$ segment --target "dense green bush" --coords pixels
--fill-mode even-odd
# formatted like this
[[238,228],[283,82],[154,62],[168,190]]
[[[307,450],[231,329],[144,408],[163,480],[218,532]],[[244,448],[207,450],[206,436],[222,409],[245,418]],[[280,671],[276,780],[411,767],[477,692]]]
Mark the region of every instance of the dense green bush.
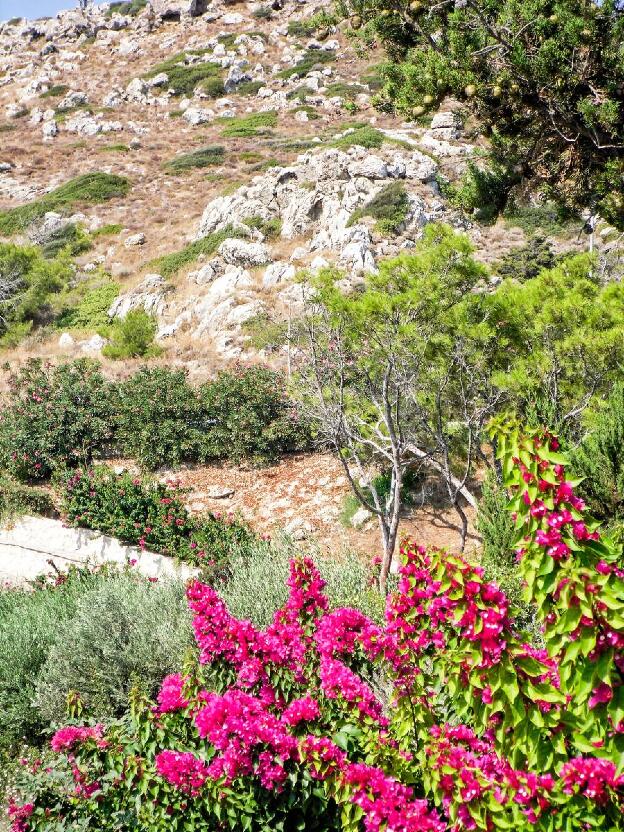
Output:
[[75,466],[86,463],[103,453],[113,438],[112,414],[114,413],[113,388],[103,377],[97,364],[86,358],[52,368],[37,360],[31,360],[9,379],[10,394],[0,420],[0,456],[3,468],[22,481],[46,479],[58,465]]
[[37,200],[16,208],[0,213],[0,234],[10,235],[22,230],[50,211],[62,211],[69,210],[83,203],[95,204],[104,202],[118,196],[126,195],[130,187],[129,181],[124,177],[100,172],[92,172],[72,179]]
[[122,0],[119,2],[111,2],[105,14],[110,18],[115,13],[125,15],[136,16],[147,4],[147,0]]
[[119,403],[116,419],[117,438],[121,455],[133,458],[144,468],[152,470],[164,465],[176,465],[183,461],[195,461],[201,457],[205,433],[209,429],[206,417],[200,405],[196,389],[189,384],[184,371],[165,368],[143,368],[120,384],[118,390]]
[[188,50],[173,55],[152,68],[144,77],[148,79],[164,72],[168,77],[168,87],[174,91],[174,95],[178,97],[192,95],[197,85],[210,79],[221,79],[221,69],[218,64],[207,61],[194,62],[197,58],[201,58],[210,50]]
[[232,227],[228,226],[224,229],[212,233],[189,244],[183,249],[157,258],[148,265],[155,267],[163,277],[174,277],[182,268],[198,260],[202,256],[212,255],[225,239],[240,236]]
[[364,126],[356,128],[334,141],[332,145],[345,150],[353,146],[361,146],[367,149],[373,149],[380,148],[385,140],[384,134],[376,128],[369,126]]
[[484,569],[486,578],[497,582],[515,609],[517,617],[522,626],[530,632],[535,640],[539,640],[539,633],[535,623],[535,608],[523,601],[523,582],[514,553],[515,525],[508,507],[508,495],[506,490],[498,481],[493,472],[488,472],[482,488],[482,494],[479,500],[476,527],[482,539],[481,565]]
[[160,354],[161,348],[154,344],[154,340],[157,330],[157,323],[154,317],[142,308],[138,308],[128,311],[124,318],[116,320],[111,326],[110,333],[110,343],[104,346],[102,353],[106,357],[118,360],[123,359],[141,357],[153,357]]
[[97,719],[118,710],[132,681],[137,682],[146,690],[153,689],[159,679],[181,660],[191,640],[189,618],[185,608],[183,583],[175,580],[154,584],[137,574],[103,571],[97,574],[75,570],[65,577],[33,589],[0,589],[0,754],[14,750],[22,743],[40,745],[49,722],[64,719],[67,694],[78,691]]
[[71,256],[76,256],[89,250],[93,246],[88,235],[81,227],[72,223],[68,223],[52,233],[48,235],[41,249],[42,254],[47,260],[56,257],[62,250],[66,248]]
[[53,644],[37,676],[34,701],[39,714],[48,722],[58,722],[66,717],[67,697],[70,692],[76,692],[87,709],[99,719],[105,716],[119,715],[124,711],[130,689],[136,685],[149,696],[155,695],[163,675],[175,671],[192,642],[190,620],[185,603],[184,584],[176,579],[153,584],[135,574],[122,573],[100,581],[79,596],[72,617],[59,622]]
[[46,488],[27,485],[5,475],[0,475],[0,523],[4,523],[24,514],[31,514],[51,516],[56,513],[52,496]]
[[[234,580],[217,583],[217,589],[232,614],[242,619],[251,621],[255,626],[264,627],[271,623],[275,613],[285,602],[288,592],[286,585],[290,560],[298,554],[299,546],[286,538],[273,542],[270,548],[261,543],[253,545],[243,552],[233,550],[229,563]],[[351,552],[325,554],[316,550],[310,553],[326,582],[326,590],[332,609],[343,606],[358,609],[377,621],[383,620],[384,602],[371,580],[371,570],[358,554]]]
[[62,507],[68,522],[77,526],[97,530],[131,544],[202,567],[207,579],[229,576],[228,562],[231,550],[237,547],[245,548],[256,539],[248,527],[232,517],[225,518],[210,514],[194,519],[184,505],[184,492],[175,486],[142,480],[127,473],[117,474],[104,466],[93,469],[81,469],[73,473],[69,472],[59,477],[59,486],[62,491]]
[[542,270],[551,268],[555,265],[556,257],[549,242],[542,236],[536,235],[530,237],[525,245],[513,248],[502,257],[495,267],[496,273],[504,278],[509,277],[522,281],[531,279],[537,276]]
[[611,523],[624,521],[624,385],[620,381],[614,387],[603,408],[599,410],[589,431],[571,456],[571,464],[576,475],[585,478],[579,486],[579,492],[588,504],[590,510],[599,520]]
[[313,70],[335,61],[337,57],[335,51],[315,49],[306,49],[305,56],[293,66],[280,71],[277,76],[284,79],[291,78],[293,75],[304,76]]
[[86,586],[91,587],[96,579],[88,577],[72,580],[59,587],[49,587],[33,592],[14,589],[0,589],[0,750],[9,750],[22,741],[38,745],[42,738],[41,733],[45,723],[35,704],[35,690],[37,677],[47,658],[57,638],[63,622],[73,616],[78,598],[84,591]]
[[270,111],[258,112],[247,115],[224,119],[227,124],[222,131],[223,136],[229,138],[246,138],[264,134],[277,125],[277,112],[272,110]]
[[620,0],[607,0],[601,3],[561,0],[547,4],[540,0],[471,0],[465,3],[428,3],[420,0],[398,5],[386,0],[339,0],[344,16],[350,15],[353,36],[369,46],[376,41],[386,46],[389,60],[383,71],[385,84],[380,104],[417,119],[449,96],[460,99],[472,111],[491,140],[494,162],[512,175],[502,184],[500,204],[504,204],[505,193],[519,177],[526,179],[533,190],[539,189],[571,208],[588,207],[618,226],[624,227],[623,152],[624,129],[621,45],[624,37],[624,14]]
[[392,182],[384,187],[361,207],[355,210],[349,220],[348,224],[353,225],[366,216],[376,220],[376,230],[383,234],[394,234],[405,220],[409,211],[409,199],[404,186],[401,182]]
[[226,458],[236,462],[247,460],[258,463],[266,463],[277,459],[281,454],[302,449],[309,443],[309,431],[285,391],[283,377],[267,368],[253,367],[236,371],[220,373],[215,380],[202,386],[200,390],[200,401],[210,425],[205,437],[203,457],[218,459]]
[[97,330],[107,327],[110,322],[108,311],[111,305],[119,294],[120,288],[119,284],[106,280],[105,282],[81,284],[77,289],[77,295],[72,298],[73,302],[64,309],[55,321],[55,326],[59,329],[88,329]]
[[505,206],[510,188],[514,180],[513,173],[500,163],[492,163],[490,167],[481,167],[469,160],[467,169],[459,183],[455,185],[447,184],[441,188],[443,193],[453,205],[473,214],[478,219],[485,222],[493,222]]
[[73,273],[70,260],[64,254],[52,260],[45,260],[37,248],[30,246],[26,247],[0,243],[0,339],[6,346],[18,341],[36,325],[45,323],[52,318],[52,303],[68,285]]

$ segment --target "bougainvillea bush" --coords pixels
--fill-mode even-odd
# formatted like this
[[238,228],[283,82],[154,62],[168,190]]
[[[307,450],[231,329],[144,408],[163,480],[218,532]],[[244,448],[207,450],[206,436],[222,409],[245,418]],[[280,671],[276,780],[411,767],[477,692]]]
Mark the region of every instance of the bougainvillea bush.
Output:
[[205,576],[212,579],[228,577],[228,558],[233,549],[243,551],[258,540],[251,529],[231,514],[226,515],[209,513],[201,516],[191,516],[184,503],[185,491],[174,481],[163,483],[141,479],[127,472],[116,473],[104,465],[90,468],[64,472],[57,478],[62,491],[62,507],[65,518],[71,525],[97,530],[144,549],[170,556],[201,567]]
[[404,544],[398,591],[388,598],[384,624],[377,625],[356,609],[329,609],[320,575],[310,560],[298,559],[291,564],[288,599],[264,631],[233,617],[213,588],[196,581],[187,588],[199,658],[164,680],[155,705],[135,696],[126,719],[108,724],[68,724],[51,738],[52,761],[24,768],[21,797],[10,808],[14,831],[63,829],[242,830],[325,830],[415,832],[453,830],[536,830],[623,829],[624,787],[624,573],[617,564],[620,553],[585,514],[554,437],[542,432],[501,430],[498,437],[502,466],[516,520],[519,566],[543,627],[543,646],[535,646],[515,626],[514,613],[501,589],[485,579],[481,568],[446,552]]

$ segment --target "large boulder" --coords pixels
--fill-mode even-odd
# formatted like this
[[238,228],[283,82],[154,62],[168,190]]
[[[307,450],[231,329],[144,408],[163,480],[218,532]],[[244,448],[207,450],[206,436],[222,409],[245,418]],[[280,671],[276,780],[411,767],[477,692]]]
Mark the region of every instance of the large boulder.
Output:
[[202,15],[207,11],[209,3],[208,0],[151,0],[151,5],[155,15],[163,19],[179,18],[183,15],[189,15],[193,17]]

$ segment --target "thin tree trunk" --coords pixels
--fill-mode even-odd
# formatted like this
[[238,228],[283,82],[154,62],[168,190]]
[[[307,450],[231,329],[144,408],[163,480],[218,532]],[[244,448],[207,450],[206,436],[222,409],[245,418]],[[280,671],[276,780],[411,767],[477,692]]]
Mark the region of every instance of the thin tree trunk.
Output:
[[458,499],[456,499],[454,505],[456,511],[460,518],[461,525],[460,538],[460,552],[464,552],[467,540],[468,526],[468,518],[462,507],[459,503]]
[[395,541],[391,541],[390,530],[385,519],[380,516],[379,521],[382,537],[383,553],[381,566],[378,583],[380,593],[385,596],[387,593],[387,581],[393,554],[394,550]]

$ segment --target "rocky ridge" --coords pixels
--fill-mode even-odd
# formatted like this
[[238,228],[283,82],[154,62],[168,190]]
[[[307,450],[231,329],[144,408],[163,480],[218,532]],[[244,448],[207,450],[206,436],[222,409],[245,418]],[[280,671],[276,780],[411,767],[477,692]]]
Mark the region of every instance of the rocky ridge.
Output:
[[[105,273],[121,283],[121,293],[109,310],[111,318],[124,316],[131,308],[143,307],[158,318],[158,339],[168,348],[169,360],[190,364],[208,354],[221,363],[253,351],[243,325],[266,313],[288,316],[297,313],[306,290],[305,274],[332,264],[344,270],[349,286],[376,269],[380,259],[411,250],[428,222],[443,220],[465,229],[466,224],[440,194],[439,177],[457,179],[469,159],[478,157],[483,140],[465,136],[459,111],[452,103],[425,127],[381,114],[371,104],[376,82],[370,71],[381,55],[358,56],[339,26],[310,37],[304,24],[326,4],[296,1],[276,11],[265,5],[184,0],[154,0],[135,15],[122,15],[106,4],[40,21],[12,21],[0,25],[0,209],[12,208],[38,197],[80,173],[97,170],[128,176],[132,186],[129,195],[64,216],[52,211],[25,232],[24,238],[40,243],[65,225],[79,223],[98,238],[90,252],[77,257],[77,283]],[[188,257],[180,268],[163,273],[162,258],[213,236],[224,236],[213,253]],[[368,206],[391,194],[400,195],[401,215],[391,230],[367,214]],[[66,332],[58,343],[61,351],[99,350],[103,339],[78,341]],[[493,254],[487,230],[468,228],[486,258],[500,252],[501,239],[495,235]],[[217,163],[182,166],[187,154],[212,151]],[[118,237],[96,233],[111,226],[122,227]],[[522,233],[511,232],[504,245],[517,243]]]

